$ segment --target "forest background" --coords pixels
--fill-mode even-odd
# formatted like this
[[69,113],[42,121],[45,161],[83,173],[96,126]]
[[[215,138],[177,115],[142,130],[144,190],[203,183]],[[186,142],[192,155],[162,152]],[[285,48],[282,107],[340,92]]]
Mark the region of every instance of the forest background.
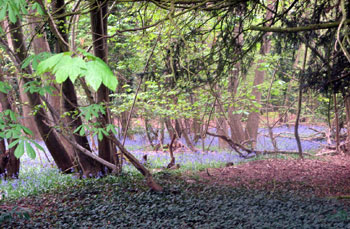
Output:
[[[231,151],[243,158],[261,154],[297,154],[302,158],[308,154],[303,148],[298,128],[300,122],[318,126],[312,140],[323,139],[332,153],[348,153],[350,130],[350,99],[348,89],[348,69],[350,57],[348,50],[348,15],[350,7],[348,1],[281,1],[277,0],[259,1],[232,0],[228,1],[116,1],[99,0],[93,1],[73,1],[55,0],[50,1],[0,0],[1,37],[0,99],[2,109],[0,121],[0,173],[7,177],[18,177],[20,166],[20,157],[25,154],[34,159],[38,150],[45,151],[42,142],[62,173],[78,172],[83,177],[99,177],[110,173],[121,174],[124,158],[144,175],[151,190],[161,190],[146,165],[147,155],[137,159],[125,145],[126,139],[131,139],[141,132],[147,139],[146,147],[151,151],[168,150],[171,157],[168,168],[177,167],[174,152],[178,149],[194,152],[207,152],[210,148],[209,135],[218,141],[218,149]],[[280,126],[294,127],[293,135],[287,134],[284,138],[295,138],[298,147],[292,150],[282,149],[278,140],[282,133],[273,133]],[[263,148],[258,144],[259,133],[269,138],[270,146]]]

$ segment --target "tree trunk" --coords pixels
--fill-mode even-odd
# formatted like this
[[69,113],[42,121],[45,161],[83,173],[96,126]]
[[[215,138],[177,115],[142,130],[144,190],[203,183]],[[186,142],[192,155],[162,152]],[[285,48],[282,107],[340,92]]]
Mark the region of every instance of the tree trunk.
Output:
[[[108,0],[95,0],[92,5],[90,14],[91,20],[91,24],[93,44],[94,55],[100,58],[107,63],[108,50],[107,41],[107,22]],[[99,156],[105,160],[109,162],[113,162],[113,156],[115,153],[115,148],[111,141],[107,138],[103,136],[103,139],[98,142],[99,148]],[[97,92],[97,103],[104,104],[108,105],[109,101],[109,89],[102,85]],[[102,118],[106,124],[112,123],[109,116],[109,109],[107,105],[106,109],[107,111],[105,115],[102,115]]]
[[[5,141],[4,139],[0,139],[0,177],[11,178],[18,178],[19,171],[20,167],[20,160],[15,157],[14,154],[15,146],[10,149],[6,149],[5,145]],[[6,94],[0,92],[0,102],[2,110],[13,110]],[[0,70],[0,80],[2,77],[3,73],[1,67]],[[9,144],[11,143],[11,139],[7,139],[7,140]]]
[[[241,119],[242,119],[242,115],[240,114],[234,113],[238,110],[237,109],[234,105],[238,100],[238,98],[236,97],[240,80],[239,81],[240,77],[244,76],[240,75],[241,71],[241,63],[239,62],[235,64],[235,67],[232,72],[229,79],[229,87],[228,89],[231,94],[231,97],[233,101],[233,103],[228,109],[228,115],[229,125],[231,133],[231,138],[234,142],[241,143],[243,142],[245,138],[244,131]],[[235,35],[237,36],[238,44],[242,46],[243,46],[243,35],[241,29],[242,29],[240,23],[239,24],[235,26],[234,31]]]
[[[260,113],[258,112],[251,112],[248,116],[248,118],[245,133],[245,137],[254,147],[257,140],[258,131],[260,120]],[[255,101],[256,103],[260,103],[261,99],[261,92],[256,87],[264,82],[265,74],[265,70],[260,70],[258,69],[262,67],[262,63],[265,61],[262,59],[260,59],[257,64],[256,66],[254,83],[253,84],[253,88],[254,86],[252,93],[255,97]],[[271,44],[270,40],[265,36],[269,34],[266,34],[262,40],[262,44],[260,50],[260,54],[262,57],[268,53],[270,52]],[[273,15],[271,11],[267,11],[266,17],[266,21],[267,20],[271,19]],[[273,4],[274,0],[269,0],[268,3],[268,8],[272,10],[273,8]],[[255,108],[258,109],[260,108]]]
[[346,114],[346,127],[347,131],[346,146],[345,144],[346,149],[345,151],[346,153],[350,153],[350,95],[346,94],[344,97],[345,108]]
[[[228,136],[228,127],[225,122],[224,118],[220,118],[219,116],[216,121],[216,132],[219,136],[220,135]],[[218,147],[221,149],[229,149],[230,147],[227,142],[220,138],[218,139],[219,143]]]
[[[70,170],[73,166],[72,162],[67,152],[56,134],[47,123],[48,123],[47,114],[45,109],[41,108],[34,117],[37,126],[41,136],[50,152],[58,167],[58,168],[64,172],[70,172]],[[20,21],[17,21],[15,24],[9,23],[9,27],[11,32],[11,37],[14,49],[15,54],[18,61],[22,62],[26,57],[27,52],[25,44],[22,30]],[[40,100],[40,96],[37,92],[32,94],[28,92],[27,94],[31,106],[44,107]],[[27,74],[32,74],[31,70],[28,66],[25,70]],[[32,81],[27,78],[23,78],[23,81],[26,83]]]
[[[32,110],[28,104],[29,104],[28,98],[26,93],[24,91],[23,85],[24,85],[23,81],[19,79],[19,90],[20,98],[22,106],[22,120],[21,124],[24,126],[28,128],[33,132],[34,138],[40,140],[40,134],[38,130],[36,125],[32,125],[33,122],[34,124],[34,117],[29,114],[33,111]],[[9,46],[12,50],[14,50],[11,38],[9,31],[5,31],[7,32],[7,38]],[[8,24],[7,20],[3,20],[4,29],[7,30],[8,28]],[[33,46],[36,47],[37,43],[37,39],[33,39]]]
[[[72,114],[77,111],[79,112],[78,108],[78,101],[75,89],[73,84],[69,78],[62,84],[62,94],[64,95],[63,104],[64,111],[68,112]],[[82,152],[74,148],[74,154],[81,168],[83,175],[87,176],[98,176],[98,173],[101,171],[102,165],[96,161],[82,153]],[[68,43],[68,36],[65,30],[63,29],[66,23],[66,19],[64,16],[60,17],[60,15],[64,15],[65,11],[65,0],[56,0],[52,2],[52,7],[54,11],[58,21],[57,26],[60,33],[63,39]],[[71,133],[77,128],[82,125],[82,121],[80,117],[66,116],[67,123],[71,123],[70,124],[68,132]],[[87,137],[74,134],[74,138],[76,142],[88,150],[91,151],[89,143]],[[57,43],[56,50],[57,53],[69,51],[69,47],[60,43]]]
[[187,132],[186,130],[183,126],[181,121],[180,120],[176,120],[179,126],[178,128],[180,129],[183,136],[185,140],[186,144],[191,151],[194,152],[198,151],[194,145],[193,144],[188,134],[188,130]]
[[[228,110],[228,115],[229,123],[231,134],[231,139],[235,142],[239,143],[243,142],[245,138],[244,131],[241,119],[243,115],[239,114],[235,114],[236,109],[234,106],[230,106]],[[235,64],[235,70],[233,71],[231,76],[230,79],[230,84],[229,89],[231,93],[231,95],[234,100],[234,102],[238,100],[234,98],[237,93],[237,92],[239,81],[240,63]]]

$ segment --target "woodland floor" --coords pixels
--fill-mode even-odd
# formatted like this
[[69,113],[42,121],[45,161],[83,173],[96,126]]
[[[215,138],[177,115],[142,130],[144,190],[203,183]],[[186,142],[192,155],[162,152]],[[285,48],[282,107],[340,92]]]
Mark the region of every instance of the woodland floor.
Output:
[[324,156],[317,159],[306,159],[302,160],[298,159],[273,159],[259,160],[223,168],[211,168],[201,172],[199,174],[204,183],[227,185],[235,187],[242,187],[250,189],[254,189],[270,191],[296,191],[322,197],[332,197],[350,199],[350,156],[346,155],[337,155],[335,156]]
[[[68,189],[64,188],[54,193],[45,193],[16,200],[4,202],[2,206],[3,216],[9,215],[11,218],[0,220],[0,227],[9,228],[350,228],[350,156],[329,156],[315,159],[271,159],[246,162],[233,166],[215,169],[211,168],[197,173],[161,171],[154,174],[156,180],[164,187],[164,191],[160,193],[149,191],[142,176],[136,176],[108,177],[101,179],[84,180],[80,183]],[[28,212],[29,218],[17,216],[18,212]],[[16,214],[10,212],[17,206]]]

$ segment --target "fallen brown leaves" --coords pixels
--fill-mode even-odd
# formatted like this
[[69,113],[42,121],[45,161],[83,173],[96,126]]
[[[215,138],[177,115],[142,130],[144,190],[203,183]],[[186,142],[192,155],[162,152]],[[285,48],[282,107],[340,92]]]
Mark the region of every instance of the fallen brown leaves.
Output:
[[339,155],[335,156],[320,157],[319,160],[313,159],[307,159],[303,160],[297,159],[290,159],[286,160],[280,159],[273,159],[253,161],[236,166],[232,166],[224,168],[214,169],[214,168],[203,171],[199,174],[203,181],[211,184],[228,185],[236,187],[243,187],[251,189],[260,189],[272,191],[286,191],[293,190],[319,196],[329,196],[336,197],[346,195],[350,195],[350,156],[342,156]]

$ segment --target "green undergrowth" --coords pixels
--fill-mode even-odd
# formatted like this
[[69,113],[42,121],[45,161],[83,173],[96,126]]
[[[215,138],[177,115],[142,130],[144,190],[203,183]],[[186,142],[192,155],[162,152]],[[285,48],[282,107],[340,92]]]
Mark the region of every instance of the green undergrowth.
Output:
[[[9,180],[8,181],[0,180],[1,187],[0,190],[0,205],[2,200],[5,199],[11,200],[44,193],[52,192],[61,189],[67,189],[84,181],[78,179],[76,175],[68,175],[60,173],[56,168],[51,168],[31,167],[21,171],[19,179]],[[173,171],[177,174],[192,172],[202,171],[208,168],[220,168],[225,167],[227,163],[213,161],[209,163],[190,163],[180,164],[180,168]],[[234,164],[236,165],[246,163],[251,161],[271,159],[271,158],[286,159],[286,160],[298,158],[297,156],[285,155],[260,155]],[[146,165],[153,173],[155,173],[161,170],[165,170],[166,162],[155,159],[152,166]],[[124,167],[124,171],[134,176],[140,173],[131,165]],[[305,158],[316,159],[316,157],[310,157],[306,156]]]
[[20,200],[4,203],[3,206],[16,206],[19,202],[25,210],[17,208],[17,212],[28,210],[28,215],[12,213],[8,210],[1,210],[1,215],[7,218],[1,217],[3,228],[141,228],[350,228],[350,208],[336,200],[302,197],[294,193],[282,193],[231,188],[223,186],[215,187],[198,183],[188,184],[175,173],[166,171],[155,175],[156,180],[164,187],[164,191],[158,193],[149,190],[141,176],[137,175],[117,177],[110,176],[102,179],[83,180],[67,189],[62,189],[50,193],[28,197]]

